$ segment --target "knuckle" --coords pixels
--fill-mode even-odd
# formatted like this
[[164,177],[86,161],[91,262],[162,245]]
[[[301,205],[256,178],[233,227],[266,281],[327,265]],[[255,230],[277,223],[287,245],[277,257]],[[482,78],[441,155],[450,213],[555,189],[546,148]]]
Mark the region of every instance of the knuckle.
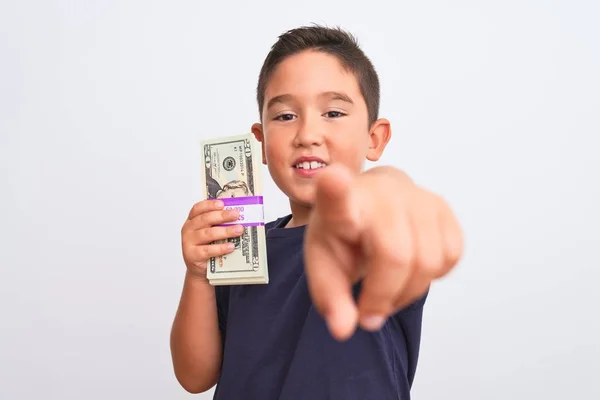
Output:
[[223,249],[225,248],[225,244],[220,242],[219,243],[215,243],[211,244],[211,257],[214,257],[219,256],[223,254]]
[[464,252],[464,240],[463,235],[461,231],[459,231],[453,243],[451,243],[447,250],[448,256],[449,259],[456,263],[460,260]]
[[440,278],[445,275],[447,274],[456,266],[460,259],[460,253],[450,254],[447,253],[443,264],[440,268],[435,275],[435,278]]
[[446,275],[453,269],[454,265],[453,263],[446,263],[435,273],[431,275],[433,279],[437,279],[441,278]]
[[191,241],[191,236],[192,236],[194,231],[187,225],[183,227],[182,226],[181,235],[182,242],[186,243]]
[[369,304],[375,307],[381,307],[388,303],[391,303],[393,295],[396,294],[391,290],[386,290],[383,288],[378,289],[380,290],[375,290],[368,292],[364,299],[365,303]]
[[220,252],[221,254],[228,253],[230,251],[229,247],[229,243],[226,242],[220,245]]
[[226,234],[230,231],[230,228],[220,227],[210,227],[203,230],[202,237],[202,242],[206,244],[213,243],[218,240],[226,239],[230,235]]
[[184,233],[181,238],[181,245],[184,251],[189,252],[190,242],[189,235]]
[[229,210],[223,210],[222,213],[223,218],[227,220],[233,220],[238,218],[238,211],[235,209],[231,209]]
[[442,257],[437,255],[437,253],[430,251],[426,251],[420,253],[416,259],[416,263],[419,269],[427,273],[434,273],[438,271],[443,265],[442,261]]
[[201,227],[202,226],[206,226],[210,225],[210,214],[206,213],[204,213],[199,215],[199,219]]
[[239,229],[241,228],[238,226],[231,226],[227,228],[227,233],[230,235],[238,235],[242,233],[243,232],[243,228]]
[[386,238],[378,245],[376,249],[378,253],[382,255],[386,262],[390,264],[394,267],[404,267],[413,263],[415,255],[414,238],[410,237],[407,237],[399,241]]
[[211,243],[214,239],[213,229],[209,228],[205,228],[198,232],[200,237],[200,242],[204,245]]
[[393,249],[390,251],[388,251],[388,261],[392,266],[397,267],[402,267],[409,266],[413,264],[414,258],[412,251],[408,249]]
[[189,247],[184,245],[183,247],[182,245],[182,253],[183,257],[186,262],[191,261],[191,254],[190,249]]
[[204,204],[204,201],[199,201],[201,202],[196,202],[193,206],[191,211],[195,214],[196,213],[200,212]]
[[453,247],[447,250],[446,260],[446,262],[452,266],[457,263],[460,260],[462,252],[459,247]]
[[208,246],[200,246],[198,250],[198,261],[201,262],[206,260],[211,257],[210,256]]

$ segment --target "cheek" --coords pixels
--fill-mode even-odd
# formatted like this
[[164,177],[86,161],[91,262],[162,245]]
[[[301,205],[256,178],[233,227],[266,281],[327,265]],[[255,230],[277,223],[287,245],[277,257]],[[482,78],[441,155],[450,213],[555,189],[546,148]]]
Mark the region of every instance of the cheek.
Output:
[[280,138],[273,134],[269,139],[265,141],[265,151],[268,163],[275,164],[280,164],[284,161],[286,153],[285,149],[286,145]]
[[279,176],[283,168],[287,163],[286,158],[282,150],[281,146],[278,145],[276,141],[271,141],[265,143],[265,153],[267,162],[267,166],[272,176]]
[[278,153],[273,150],[274,147],[272,141],[269,141],[265,143],[265,149],[266,157],[268,164],[274,163],[277,159],[277,154]]
[[338,161],[355,168],[361,168],[363,163],[366,158],[368,150],[368,133],[358,132],[353,132],[349,135],[339,135],[344,140],[338,140],[336,139],[334,143],[331,143],[331,155]]

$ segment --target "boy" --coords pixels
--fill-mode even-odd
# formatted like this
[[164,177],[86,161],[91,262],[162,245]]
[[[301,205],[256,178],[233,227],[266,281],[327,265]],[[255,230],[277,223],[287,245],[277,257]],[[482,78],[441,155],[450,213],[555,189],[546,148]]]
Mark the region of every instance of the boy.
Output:
[[263,158],[275,183],[290,199],[291,214],[266,224],[270,284],[212,287],[206,279],[206,260],[232,251],[225,244],[213,245],[212,241],[240,235],[242,227],[214,226],[238,219],[234,211],[224,212],[218,198],[195,203],[182,229],[182,249],[187,270],[181,299],[171,333],[171,348],[176,378],[187,391],[199,394],[217,384],[215,399],[283,400],[298,399],[409,399],[418,357],[423,306],[430,281],[446,274],[458,262],[462,251],[462,233],[449,207],[438,197],[414,184],[403,172],[386,166],[362,172],[364,160],[378,161],[391,135],[390,122],[378,117],[379,85],[375,69],[350,35],[340,30],[316,26],[296,29],[283,34],[267,56],[259,77],[257,97],[261,122],[253,125],[251,130],[262,146]]

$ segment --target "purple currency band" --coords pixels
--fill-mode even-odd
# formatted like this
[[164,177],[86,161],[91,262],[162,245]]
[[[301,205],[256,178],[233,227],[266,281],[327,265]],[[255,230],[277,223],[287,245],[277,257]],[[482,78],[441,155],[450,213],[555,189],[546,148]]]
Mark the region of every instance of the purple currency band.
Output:
[[246,227],[260,226],[264,226],[264,221],[263,196],[248,196],[246,197],[240,197],[224,198],[218,199],[224,202],[223,203],[225,209],[237,209],[239,213],[239,217],[238,220],[222,224],[220,226],[237,225],[242,225]]
[[250,196],[248,197],[236,197],[222,198],[220,199],[226,207],[229,206],[250,205],[263,204],[263,196]]

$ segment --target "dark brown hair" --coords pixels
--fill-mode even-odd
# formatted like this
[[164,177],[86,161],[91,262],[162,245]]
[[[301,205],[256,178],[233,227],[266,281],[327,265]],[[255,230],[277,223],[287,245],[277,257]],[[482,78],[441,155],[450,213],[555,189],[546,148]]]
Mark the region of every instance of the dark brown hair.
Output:
[[358,82],[361,93],[367,106],[370,126],[378,117],[380,97],[380,89],[379,80],[374,67],[369,59],[360,48],[354,36],[338,27],[332,28],[315,25],[313,26],[306,26],[290,30],[280,35],[277,42],[273,45],[261,68],[257,89],[257,99],[261,120],[266,86],[273,72],[282,61],[288,57],[306,50],[320,51],[335,56],[346,70],[354,74]]

